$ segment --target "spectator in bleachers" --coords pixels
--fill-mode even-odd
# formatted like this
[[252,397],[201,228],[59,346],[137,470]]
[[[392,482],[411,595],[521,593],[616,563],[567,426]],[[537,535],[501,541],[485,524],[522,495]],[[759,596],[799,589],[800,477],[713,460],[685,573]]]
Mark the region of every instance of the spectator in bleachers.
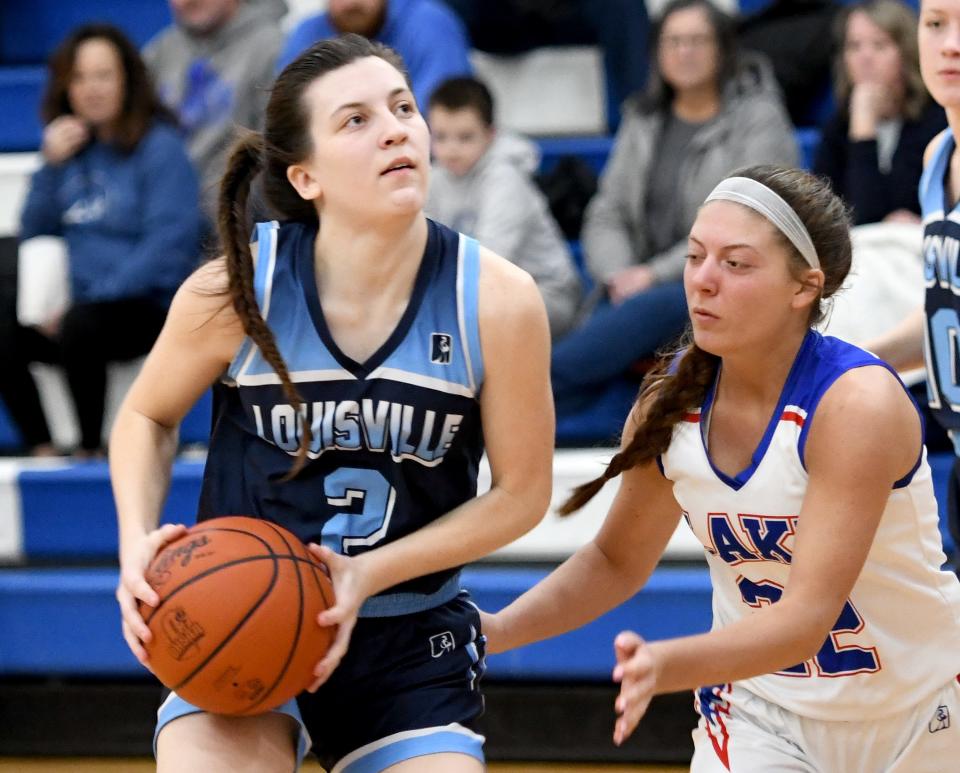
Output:
[[621,106],[630,95],[641,90],[645,85],[648,69],[648,36],[650,24],[645,0],[444,0],[464,19],[473,44],[480,50],[501,54],[517,54],[539,47],[563,45],[598,45],[603,51],[608,120],[612,130],[618,126]]
[[329,0],[327,11],[304,19],[288,36],[277,63],[278,72],[315,42],[347,33],[355,33],[387,45],[400,54],[408,70],[417,103],[421,108],[427,105],[429,97],[440,83],[452,77],[472,74],[472,69],[468,56],[470,44],[461,20],[439,0]]
[[549,209],[546,199],[530,177],[539,164],[539,152],[533,143],[521,136],[497,131],[494,126],[494,103],[491,93],[483,83],[470,76],[445,80],[430,97],[428,118],[431,130],[434,161],[426,211],[431,218],[470,236],[527,271],[535,280],[546,305],[552,336],[556,338],[569,330],[580,302],[581,288],[569,249]]
[[929,98],[919,70],[916,13],[899,0],[869,0],[851,6],[840,18],[837,29],[839,51],[835,65],[837,111],[825,125],[814,165],[815,173],[829,177],[834,189],[852,207],[855,224],[872,223],[890,219],[920,223],[917,192],[924,149],[932,138],[947,125],[944,110]]
[[138,52],[119,30],[106,24],[80,27],[53,53],[41,112],[45,123],[42,146],[43,166],[34,174],[21,217],[21,241],[40,235],[62,236],[67,246],[72,303],[63,315],[35,327],[16,326],[0,336],[0,393],[30,450],[38,456],[53,453],[49,431],[28,366],[33,360],[63,364],[81,428],[80,455],[96,455],[101,446],[107,362],[134,358],[148,352],[162,326],[171,295],[196,263],[200,226],[197,179],[172,115],[157,98]]
[[[837,15],[841,9],[841,0],[759,0],[760,10],[741,19],[738,25],[738,42],[743,49],[762,53],[770,60],[777,80],[781,88],[791,121],[795,126],[816,126],[822,123],[831,109],[830,88],[830,71],[834,50],[831,32]],[[757,2],[747,4],[756,7]]]
[[797,164],[797,149],[791,126],[769,65],[757,55],[737,57],[732,20],[706,0],[675,0],[667,6],[652,35],[656,53],[646,94],[627,103],[611,156],[585,216],[582,238],[587,266],[603,299],[583,325],[556,345],[551,365],[558,413],[573,412],[595,400],[636,361],[649,357],[681,332],[688,318],[681,279],[687,248],[686,235],[705,196],[725,174],[736,167],[758,163]]
[[161,97],[176,113],[187,136],[189,153],[200,175],[204,210],[211,220],[215,217],[217,192],[226,163],[227,153],[237,127],[257,128],[261,126],[277,57],[284,38],[276,20],[276,10],[270,3],[247,0],[168,0],[175,23],[159,33],[144,49],[144,56]]

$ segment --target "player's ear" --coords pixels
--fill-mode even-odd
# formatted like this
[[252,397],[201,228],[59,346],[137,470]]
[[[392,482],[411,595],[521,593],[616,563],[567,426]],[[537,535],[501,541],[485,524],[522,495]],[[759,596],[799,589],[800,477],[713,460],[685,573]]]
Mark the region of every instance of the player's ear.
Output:
[[300,164],[295,164],[288,167],[286,171],[287,178],[291,185],[304,200],[312,201],[320,198],[322,191],[319,179],[305,166]]
[[799,286],[794,295],[793,304],[794,308],[805,308],[816,302],[821,295],[824,286],[825,276],[821,269],[809,268],[800,279]]

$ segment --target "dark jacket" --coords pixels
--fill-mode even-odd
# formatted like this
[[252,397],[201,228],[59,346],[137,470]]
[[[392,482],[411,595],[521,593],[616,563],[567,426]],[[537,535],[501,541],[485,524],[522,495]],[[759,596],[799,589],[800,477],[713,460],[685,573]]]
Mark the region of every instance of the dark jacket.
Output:
[[839,111],[825,124],[813,167],[815,173],[829,178],[834,189],[853,210],[854,223],[859,224],[878,222],[895,210],[906,209],[919,215],[918,184],[922,171],[924,150],[931,139],[946,126],[946,118],[942,108],[931,100],[918,121],[904,121],[888,174],[880,172],[876,140],[851,141],[848,136],[849,124],[847,111]]

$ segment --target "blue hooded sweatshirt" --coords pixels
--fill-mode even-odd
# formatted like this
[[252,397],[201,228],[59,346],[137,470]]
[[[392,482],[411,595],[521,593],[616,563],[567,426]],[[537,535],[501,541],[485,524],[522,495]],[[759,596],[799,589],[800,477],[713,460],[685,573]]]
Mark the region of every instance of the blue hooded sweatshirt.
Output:
[[[472,74],[472,69],[468,56],[469,44],[464,25],[452,10],[437,0],[387,0],[386,13],[382,29],[372,38],[396,50],[403,59],[408,70],[417,103],[422,111],[426,110],[429,97],[438,85],[449,78]],[[336,37],[340,34],[332,24],[329,13],[323,13],[303,20],[289,35],[277,61],[278,72],[309,47],[320,40]]]
[[196,265],[200,254],[201,218],[199,209],[197,177],[176,128],[158,121],[148,131],[130,154],[95,140],[60,165],[45,164],[34,174],[21,218],[21,241],[39,235],[63,236],[68,248],[73,303],[109,301],[147,296],[166,306],[177,288]]

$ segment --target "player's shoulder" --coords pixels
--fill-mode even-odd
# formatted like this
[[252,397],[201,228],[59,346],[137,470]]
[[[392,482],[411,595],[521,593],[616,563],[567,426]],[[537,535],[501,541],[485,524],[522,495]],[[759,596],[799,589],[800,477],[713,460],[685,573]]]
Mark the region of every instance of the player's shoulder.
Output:
[[478,319],[485,350],[488,342],[495,346],[522,339],[549,347],[549,324],[542,296],[532,277],[525,271],[488,249],[480,247],[480,271],[478,291]]
[[494,304],[499,312],[510,315],[511,309],[519,311],[535,305],[538,300],[542,303],[539,291],[531,275],[523,269],[489,249],[481,245],[479,250],[480,268],[479,280],[482,305]]
[[923,161],[925,167],[932,159],[937,149],[943,141],[949,131],[949,128],[945,128],[933,137],[928,144],[924,152]]
[[818,419],[814,427],[830,422],[842,432],[854,427],[860,427],[862,432],[877,434],[878,439],[889,436],[890,431],[901,425],[905,428],[917,420],[916,407],[897,376],[878,359],[876,365],[867,364],[847,370],[841,374],[825,392],[817,409]]
[[205,320],[207,324],[213,324],[218,328],[238,328],[238,317],[231,301],[228,271],[225,257],[221,256],[206,262],[196,269],[183,283],[174,297],[168,316],[171,324],[185,326],[185,330],[190,330],[197,320]]

